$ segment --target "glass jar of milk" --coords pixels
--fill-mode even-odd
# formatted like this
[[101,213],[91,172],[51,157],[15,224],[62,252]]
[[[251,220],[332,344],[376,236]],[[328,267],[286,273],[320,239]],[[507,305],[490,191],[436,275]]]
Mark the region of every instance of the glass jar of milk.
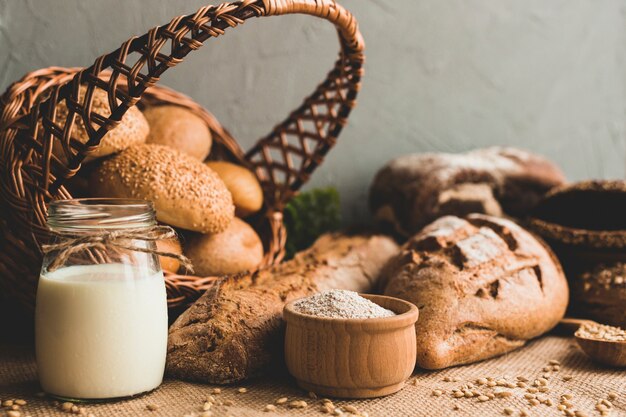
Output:
[[36,308],[36,354],[39,378],[43,390],[51,395],[66,399],[103,399],[131,396],[152,390],[159,386],[163,379],[166,355],[168,323],[165,283],[158,258],[152,251],[156,249],[154,241],[141,239],[142,230],[150,231],[156,224],[152,203],[140,200],[112,199],[78,199],[51,202],[48,211],[48,226],[55,236],[54,249],[45,255],[37,291]]

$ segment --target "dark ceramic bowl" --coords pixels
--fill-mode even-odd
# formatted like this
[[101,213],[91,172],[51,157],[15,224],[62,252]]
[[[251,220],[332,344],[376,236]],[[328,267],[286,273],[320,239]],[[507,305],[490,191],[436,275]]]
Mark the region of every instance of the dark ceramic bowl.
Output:
[[562,263],[570,284],[572,295],[569,314],[590,318],[603,323],[621,326],[626,326],[626,278],[623,273],[626,269],[626,181],[616,181],[588,181],[571,184],[551,190],[540,204],[535,208],[529,221],[529,228],[545,239],[555,252]]

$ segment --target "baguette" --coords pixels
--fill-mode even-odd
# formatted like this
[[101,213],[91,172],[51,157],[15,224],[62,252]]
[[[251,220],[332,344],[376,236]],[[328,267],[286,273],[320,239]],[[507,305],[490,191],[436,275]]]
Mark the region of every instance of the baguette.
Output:
[[348,236],[340,234],[327,234],[319,238],[311,248],[296,255],[294,259],[256,273],[226,280],[220,285],[208,291],[173,323],[169,335],[166,374],[171,377],[187,380],[222,384],[236,382],[259,374],[268,369],[270,363],[282,363],[283,331],[282,310],[284,305],[291,300],[329,289],[344,289],[362,292],[367,292],[375,287],[377,278],[383,266],[399,249],[392,239],[382,236]]

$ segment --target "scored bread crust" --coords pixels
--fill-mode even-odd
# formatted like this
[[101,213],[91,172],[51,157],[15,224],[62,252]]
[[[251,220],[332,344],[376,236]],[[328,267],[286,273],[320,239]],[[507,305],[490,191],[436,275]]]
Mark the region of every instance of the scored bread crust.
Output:
[[127,149],[102,163],[90,176],[90,186],[95,197],[138,198],[153,201],[157,219],[161,222],[188,230],[206,233],[219,233],[226,229],[234,217],[234,207],[232,198],[225,185],[216,173],[200,161],[190,156],[166,146],[153,144],[141,144]]
[[416,324],[418,366],[428,369],[436,369],[483,360],[513,350],[554,327],[563,316],[568,302],[569,293],[565,277],[558,261],[547,246],[512,221],[487,215],[473,214],[464,219],[452,216],[443,217],[430,224],[405,244],[399,254],[387,264],[382,275],[385,295],[395,296],[414,303],[420,310],[420,318]]
[[441,153],[426,153],[406,155],[393,159],[377,172],[370,189],[369,202],[371,210],[379,222],[392,226],[395,232],[408,237],[419,231],[423,226],[445,215],[463,216],[472,213],[479,213],[500,216],[504,213],[518,217],[525,216],[548,190],[565,182],[565,177],[557,166],[542,156],[520,149],[504,147],[490,147],[459,154]]

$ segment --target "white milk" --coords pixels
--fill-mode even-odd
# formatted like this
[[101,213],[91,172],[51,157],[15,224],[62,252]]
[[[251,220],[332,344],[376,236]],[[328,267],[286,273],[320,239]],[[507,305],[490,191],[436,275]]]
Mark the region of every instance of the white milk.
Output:
[[96,399],[128,396],[148,391],[159,386],[163,378],[166,354],[168,325],[165,284],[162,272],[154,274],[144,269],[121,264],[102,264],[100,265],[72,266],[60,269],[41,277],[37,293],[36,316],[36,354],[40,383],[45,392],[63,397],[81,399]]

